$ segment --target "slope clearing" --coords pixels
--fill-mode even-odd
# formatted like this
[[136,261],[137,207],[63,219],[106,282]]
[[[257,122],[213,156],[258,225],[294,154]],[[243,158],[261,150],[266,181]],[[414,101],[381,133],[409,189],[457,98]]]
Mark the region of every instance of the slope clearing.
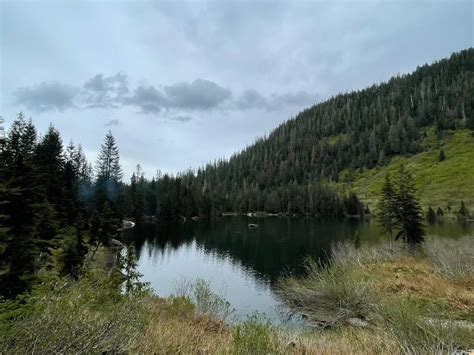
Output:
[[[414,175],[418,196],[425,210],[430,206],[436,209],[440,206],[446,215],[453,217],[459,209],[461,200],[463,200],[470,212],[474,214],[474,134],[470,131],[464,130],[450,133],[441,140],[435,139],[434,134],[429,134],[423,144],[430,150],[408,157],[396,156],[388,165],[371,169],[367,169],[356,175],[353,182],[343,184],[347,189],[348,187],[357,193],[363,202],[369,205],[370,209],[374,210],[384,178],[387,172],[394,176],[402,163]],[[440,148],[444,151],[446,159],[440,162],[439,158]]]

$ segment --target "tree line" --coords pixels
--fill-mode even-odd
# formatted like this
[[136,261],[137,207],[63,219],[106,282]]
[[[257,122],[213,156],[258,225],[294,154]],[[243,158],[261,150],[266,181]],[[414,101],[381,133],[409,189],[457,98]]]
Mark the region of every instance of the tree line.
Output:
[[[469,48],[430,65],[423,65],[410,74],[397,76],[384,83],[372,86],[363,90],[338,95],[301,112],[295,117],[282,124],[269,134],[228,159],[220,159],[194,171],[188,171],[175,176],[159,175],[154,182],[164,193],[157,207],[162,217],[217,214],[223,212],[252,212],[257,211],[320,215],[361,215],[364,209],[355,195],[347,194],[336,194],[326,186],[333,182],[351,182],[358,171],[388,164],[391,157],[398,155],[411,155],[424,151],[423,141],[433,128],[440,139],[450,130],[474,129],[474,85],[474,48]],[[446,159],[444,152],[440,151],[439,161]]]

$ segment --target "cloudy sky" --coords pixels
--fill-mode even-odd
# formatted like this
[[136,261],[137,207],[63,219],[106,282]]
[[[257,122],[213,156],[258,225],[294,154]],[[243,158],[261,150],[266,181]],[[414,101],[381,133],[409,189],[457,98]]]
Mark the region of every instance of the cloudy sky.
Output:
[[306,107],[341,92],[357,89],[389,79],[393,74],[411,72],[418,65],[448,56],[453,52],[473,46],[474,9],[472,0],[418,1],[220,1],[211,2],[151,1],[0,1],[0,113],[8,124],[21,109],[43,132],[51,122],[60,130],[66,142],[71,139],[82,144],[90,159],[94,158],[104,136],[109,128],[117,138],[126,175],[140,162],[149,178],[158,169],[172,173],[222,157],[228,157]]

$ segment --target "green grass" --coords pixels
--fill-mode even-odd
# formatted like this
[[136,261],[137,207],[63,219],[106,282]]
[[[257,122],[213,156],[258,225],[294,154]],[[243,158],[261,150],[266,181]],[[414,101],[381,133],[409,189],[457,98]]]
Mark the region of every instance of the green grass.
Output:
[[[474,214],[474,138],[471,131],[464,130],[449,134],[441,140],[435,139],[431,133],[425,140],[424,145],[429,150],[410,157],[394,157],[387,166],[366,170],[360,173],[356,174],[354,182],[343,184],[356,192],[364,203],[368,204],[372,211],[375,207],[386,172],[395,175],[400,165],[404,164],[414,177],[418,197],[425,211],[429,206],[435,208],[441,207],[446,214],[452,216],[459,210],[461,199],[465,202],[467,208]],[[438,162],[439,152],[442,147],[446,156],[446,161]]]

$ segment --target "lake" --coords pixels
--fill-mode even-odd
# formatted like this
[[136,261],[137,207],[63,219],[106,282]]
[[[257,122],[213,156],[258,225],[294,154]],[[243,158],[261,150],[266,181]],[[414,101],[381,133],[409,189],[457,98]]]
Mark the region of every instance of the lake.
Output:
[[[352,238],[357,231],[363,244],[376,242],[380,233],[374,222],[353,220],[337,221],[330,221],[313,218],[281,218],[275,217],[259,218],[237,217],[223,217],[211,220],[189,221],[183,224],[141,224],[127,231],[125,237],[127,242],[133,244],[137,251],[139,272],[143,274],[142,281],[149,282],[159,296],[168,296],[174,293],[181,282],[198,278],[209,281],[213,291],[225,297],[235,310],[234,317],[244,320],[246,316],[256,310],[273,320],[281,323],[284,319],[278,307],[279,303],[274,294],[273,288],[278,277],[289,272],[299,275],[303,273],[302,262],[306,256],[326,259],[332,243]],[[455,238],[474,233],[474,224],[462,225],[451,223],[440,223],[428,227],[427,231],[429,235]],[[258,228],[248,229],[248,223],[258,224]]]

